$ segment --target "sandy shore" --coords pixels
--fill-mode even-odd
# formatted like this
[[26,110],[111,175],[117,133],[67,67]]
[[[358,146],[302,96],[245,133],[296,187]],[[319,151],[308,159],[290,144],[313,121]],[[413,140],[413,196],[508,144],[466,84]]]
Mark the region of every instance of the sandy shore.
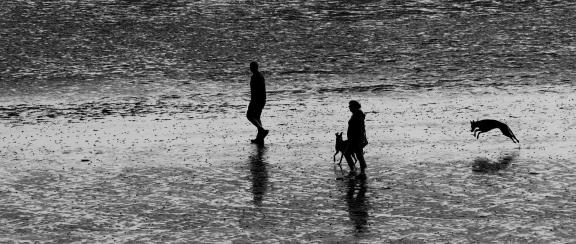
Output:
[[[393,241],[452,242],[573,242],[575,209],[573,193],[576,188],[574,109],[574,95],[553,93],[468,95],[427,92],[422,94],[355,97],[351,94],[336,98],[323,97],[270,100],[262,120],[271,131],[264,148],[248,143],[255,131],[245,119],[241,102],[229,105],[235,108],[224,114],[206,114],[201,118],[193,111],[169,115],[121,116],[115,115],[78,121],[59,116],[39,123],[20,123],[14,120],[5,120],[1,128],[0,195],[2,225],[0,241],[111,242],[220,242],[224,241],[369,242]],[[366,181],[354,179],[337,180],[332,161],[334,133],[345,130],[349,114],[345,105],[352,98],[360,100],[366,113],[369,144],[366,149],[369,176]],[[495,118],[506,121],[521,142],[519,146],[495,131],[484,134],[478,141],[471,135],[469,119]],[[472,171],[473,164],[480,162],[497,163],[504,161],[512,163],[504,169],[481,173]]]

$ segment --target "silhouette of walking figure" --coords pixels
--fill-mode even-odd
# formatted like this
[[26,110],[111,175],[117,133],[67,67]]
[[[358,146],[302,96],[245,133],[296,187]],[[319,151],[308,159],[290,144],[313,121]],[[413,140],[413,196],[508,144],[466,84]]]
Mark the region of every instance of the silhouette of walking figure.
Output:
[[352,115],[348,123],[348,128],[347,132],[348,144],[344,154],[351,171],[351,172],[355,172],[355,164],[351,156],[354,153],[360,164],[360,175],[364,176],[365,174],[366,163],[363,154],[363,149],[368,143],[366,136],[364,119],[365,121],[365,115],[361,109],[360,103],[352,99],[349,103],[349,108],[352,113]]
[[251,98],[246,115],[248,120],[255,126],[256,126],[258,131],[257,135],[255,139],[251,140],[252,143],[260,144],[264,144],[264,139],[270,131],[264,129],[260,118],[261,114],[266,102],[266,95],[265,80],[263,75],[258,71],[258,62],[250,62],[250,69],[253,74],[251,77],[250,86],[251,94]]

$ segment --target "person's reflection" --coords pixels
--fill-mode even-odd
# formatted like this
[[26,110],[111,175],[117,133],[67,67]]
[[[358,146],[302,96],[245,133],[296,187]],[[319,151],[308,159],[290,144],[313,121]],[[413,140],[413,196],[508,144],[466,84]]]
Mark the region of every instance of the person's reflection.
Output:
[[252,185],[253,203],[257,206],[261,206],[263,199],[265,192],[266,194],[268,183],[268,174],[264,158],[266,150],[266,147],[262,145],[254,145],[255,151],[251,154],[249,158],[251,177]]
[[368,212],[369,208],[366,197],[367,186],[366,185],[366,181],[364,178],[360,179],[355,179],[353,178],[348,180],[347,189],[346,199],[349,216],[354,226],[356,234],[367,232],[368,216],[369,218]]

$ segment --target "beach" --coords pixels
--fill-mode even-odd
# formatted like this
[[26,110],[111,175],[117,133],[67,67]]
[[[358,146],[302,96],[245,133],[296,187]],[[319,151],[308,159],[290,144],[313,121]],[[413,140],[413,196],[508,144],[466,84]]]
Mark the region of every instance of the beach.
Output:
[[[43,0],[37,1],[3,1],[0,10],[0,109],[0,243],[570,243],[575,242],[576,147],[574,65],[576,46],[574,3],[553,1],[448,1],[426,0],[396,1],[210,1]],[[350,99],[359,101],[366,116],[366,178],[353,176],[344,162],[341,171],[334,161],[336,133],[347,131]],[[245,116],[250,98],[250,62],[257,61],[266,80],[267,102],[261,117],[265,128],[271,131],[262,147],[249,142],[257,133]],[[507,124],[521,143],[515,143],[496,129],[474,138],[470,121],[494,118]]]
[[[65,115],[38,122],[24,123],[13,120],[5,123],[2,132],[2,214],[5,228],[0,232],[3,240],[74,242],[362,242],[568,242],[573,241],[574,179],[574,129],[571,121],[574,95],[552,91],[535,94],[495,94],[476,95],[472,101],[465,95],[446,94],[430,91],[410,95],[410,100],[394,93],[386,97],[362,94],[369,144],[366,148],[367,179],[339,178],[340,173],[333,163],[335,132],[345,131],[348,114],[346,101],[360,94],[289,100],[271,100],[263,114],[263,122],[271,131],[263,148],[249,143],[256,131],[246,120],[242,106],[232,106],[229,113],[191,119],[188,112],[180,112],[169,116],[158,113],[136,116],[109,115],[103,118],[90,116],[78,121]],[[515,144],[495,130],[475,139],[469,129],[469,120],[487,116],[504,118],[522,143]],[[507,157],[512,162],[508,168],[492,172],[473,172],[472,165],[481,159],[495,164]]]

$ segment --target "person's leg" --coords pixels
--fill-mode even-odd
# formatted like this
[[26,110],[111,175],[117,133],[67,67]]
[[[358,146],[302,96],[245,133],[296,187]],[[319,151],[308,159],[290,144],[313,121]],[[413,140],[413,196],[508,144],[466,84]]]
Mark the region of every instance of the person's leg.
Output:
[[247,116],[248,120],[255,126],[256,126],[258,131],[257,134],[256,138],[251,141],[254,143],[258,143],[260,144],[264,142],[264,139],[267,135],[269,131],[263,128],[262,123],[260,118],[264,105],[264,104],[255,103],[251,102],[248,109]]
[[350,169],[350,171],[355,171],[355,164],[352,158],[352,154],[351,150],[347,150],[344,152],[344,156]]
[[255,111],[255,118],[260,127],[258,127],[258,135],[257,139],[263,140],[267,135],[269,131],[265,129],[264,129],[263,125],[261,121],[261,116],[263,109],[265,105],[264,103],[257,105]]
[[258,131],[260,133],[265,130],[263,127],[260,117],[260,113],[257,117],[255,117],[256,122],[259,124]]
[[259,134],[262,131],[263,129],[260,119],[261,109],[259,109],[259,106],[258,106],[252,102],[251,102],[248,107],[248,109],[246,115],[247,119],[257,128]]
[[363,150],[362,149],[358,149],[355,154],[357,159],[358,159],[360,166],[361,173],[363,173],[365,172],[366,164],[363,154]]
[[262,131],[263,129],[262,125],[261,124],[261,123],[257,117],[254,117],[250,115],[247,115],[247,119],[257,128],[258,132]]

